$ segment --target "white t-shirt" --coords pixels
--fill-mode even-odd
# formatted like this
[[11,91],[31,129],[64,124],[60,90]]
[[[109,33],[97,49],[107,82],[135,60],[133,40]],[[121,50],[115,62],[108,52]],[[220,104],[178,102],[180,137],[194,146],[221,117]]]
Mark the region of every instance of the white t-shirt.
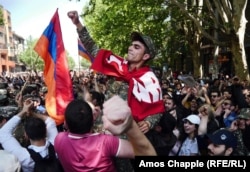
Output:
[[198,154],[199,152],[197,140],[196,138],[192,139],[191,139],[187,137],[184,141],[182,145],[179,153],[178,156],[190,156],[192,154]]

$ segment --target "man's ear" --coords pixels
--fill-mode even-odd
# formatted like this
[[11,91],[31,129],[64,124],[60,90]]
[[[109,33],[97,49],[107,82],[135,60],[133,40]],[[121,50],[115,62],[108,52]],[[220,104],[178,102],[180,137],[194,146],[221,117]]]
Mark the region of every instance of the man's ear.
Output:
[[26,132],[24,130],[24,136],[25,140],[29,140],[29,138]]
[[93,118],[94,122],[99,116],[101,116],[102,111],[100,106],[95,106],[93,110]]
[[146,53],[145,53],[143,57],[143,60],[146,61],[149,59],[150,59],[150,55]]
[[91,102],[87,101],[87,102],[90,106],[92,110],[93,115],[92,113],[94,122],[97,118],[100,112],[99,113],[100,109],[98,111],[98,107],[94,106],[95,105]]
[[68,131],[68,126],[66,122],[67,121],[64,121],[63,126],[64,131]]
[[225,156],[230,156],[233,151],[233,148],[231,147],[229,148],[227,148],[225,152]]

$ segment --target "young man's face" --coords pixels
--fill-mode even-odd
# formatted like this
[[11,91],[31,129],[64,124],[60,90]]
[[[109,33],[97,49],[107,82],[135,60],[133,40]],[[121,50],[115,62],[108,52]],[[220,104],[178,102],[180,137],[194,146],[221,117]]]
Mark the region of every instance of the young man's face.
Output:
[[131,63],[137,63],[147,59],[147,55],[149,59],[149,56],[150,58],[149,54],[145,54],[146,46],[145,48],[144,44],[139,41],[133,41],[131,45],[129,46],[128,50],[128,54],[126,60]]
[[212,104],[215,105],[220,99],[220,98],[217,92],[212,92],[210,98]]
[[238,121],[238,125],[239,129],[243,130],[247,129],[245,128],[250,126],[250,119],[239,118]]
[[225,145],[219,145],[211,143],[208,145],[208,155],[211,156],[227,156],[231,154],[228,154],[232,152],[228,152],[231,150],[227,150]]
[[175,104],[173,100],[171,99],[167,99],[163,102],[165,103],[165,107],[166,111],[167,111],[174,108],[175,106]]

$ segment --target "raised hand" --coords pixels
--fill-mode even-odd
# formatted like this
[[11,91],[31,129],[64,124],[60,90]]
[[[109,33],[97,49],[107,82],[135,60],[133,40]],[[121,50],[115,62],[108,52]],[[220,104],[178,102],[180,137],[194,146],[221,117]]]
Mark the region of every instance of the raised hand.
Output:
[[78,24],[80,23],[79,18],[78,12],[76,11],[69,11],[67,14],[70,19],[72,20],[73,24],[77,25]]
[[102,117],[104,125],[104,129],[109,130],[112,134],[117,135],[124,133],[127,129],[131,126],[133,119],[131,115],[131,111],[126,101],[125,101],[121,98],[118,96],[113,96],[113,97],[106,101],[103,105],[103,117]]

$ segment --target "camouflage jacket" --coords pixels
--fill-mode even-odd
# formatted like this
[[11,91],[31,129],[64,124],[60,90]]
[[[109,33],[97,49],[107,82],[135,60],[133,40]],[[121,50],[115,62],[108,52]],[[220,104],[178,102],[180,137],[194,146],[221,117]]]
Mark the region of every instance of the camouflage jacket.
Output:
[[237,138],[237,147],[235,153],[236,151],[236,155],[241,156],[250,156],[250,153],[246,147],[243,141],[242,135],[242,131],[239,129],[235,131],[234,130],[234,134]]

